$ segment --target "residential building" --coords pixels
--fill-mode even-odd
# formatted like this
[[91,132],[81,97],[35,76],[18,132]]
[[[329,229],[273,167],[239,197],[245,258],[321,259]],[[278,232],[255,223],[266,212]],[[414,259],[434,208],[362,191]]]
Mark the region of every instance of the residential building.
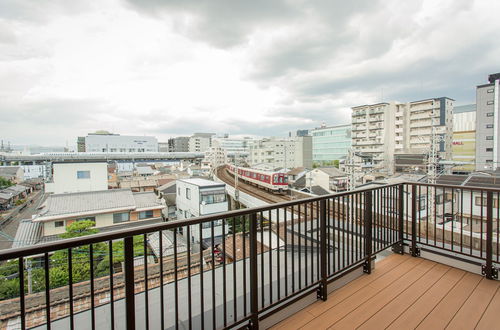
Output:
[[177,137],[173,138],[168,139],[168,151],[171,152],[189,152],[189,143],[190,137]]
[[[395,155],[416,155],[429,154],[433,145],[435,146],[436,154],[440,159],[451,160],[451,153],[453,122],[453,99],[442,97],[404,103],[389,102],[353,107],[352,120],[352,146],[354,151],[363,155],[369,155],[372,160],[372,168],[392,174],[396,168]],[[399,169],[403,169],[406,164],[398,163]],[[409,168],[413,168],[416,164],[408,164]]]
[[[225,188],[225,184],[219,183],[204,179],[195,178],[176,180],[177,196],[176,194],[177,214],[177,219],[186,219],[206,215],[219,213],[228,211],[229,209]],[[183,233],[186,240],[190,239],[193,242],[199,242],[200,234],[199,226],[195,225],[190,227],[190,238],[186,230]],[[214,236],[214,240],[219,242],[223,233],[222,221],[215,221]],[[208,222],[207,225],[203,225],[202,232],[203,237],[209,239],[212,235],[212,228]],[[224,231],[228,231],[227,223]]]
[[1,177],[12,182],[13,183],[19,183],[23,181],[24,181],[24,171],[22,167],[20,166],[0,166],[0,177]]
[[156,138],[151,136],[128,136],[115,134],[105,131],[98,131],[94,133],[90,133],[85,137],[79,137],[77,141],[79,152],[82,148],[79,146],[83,145],[83,139],[85,142],[85,152],[99,152],[114,153],[118,152],[123,153],[146,152],[158,152],[158,142]]
[[326,164],[337,160],[339,161],[346,158],[349,150],[351,147],[351,124],[345,125],[332,126],[328,127],[323,124],[322,126],[311,130],[312,140],[312,146],[313,162],[319,164]]
[[41,165],[20,165],[22,168],[24,172],[24,179],[46,178],[47,178],[48,175],[50,170],[47,165],[39,164]]
[[220,147],[211,147],[205,152],[205,156],[203,161],[202,162],[202,167],[208,167],[209,170],[213,170],[220,166],[226,165],[228,161],[227,157],[227,153],[226,150]]
[[323,167],[321,168],[317,168],[310,171],[305,174],[306,188],[309,184],[309,186],[319,186],[323,189],[330,193],[346,191],[348,188],[348,175],[340,170],[334,167]]
[[212,137],[216,134],[214,133],[195,133],[194,135],[189,138],[189,152],[204,152],[208,150],[212,145]]
[[287,171],[288,181],[289,184],[293,184],[296,180],[303,176],[308,170],[303,167],[298,167],[293,169],[288,172]]
[[99,229],[112,227],[118,225],[123,225],[133,223],[146,223],[162,221],[162,211],[165,207],[165,203],[152,192],[133,193],[130,189],[116,189],[112,190],[107,190],[49,195],[43,205],[39,213],[33,218],[33,222],[42,224],[42,236],[47,237],[61,234],[65,232],[67,226],[76,221],[91,220],[95,222],[95,228]]
[[250,150],[249,163],[252,167],[259,164],[265,164],[273,168],[290,168],[301,167],[312,168],[312,136],[305,136],[288,139],[273,138],[261,140],[252,145]]
[[52,165],[53,174],[52,175],[52,181],[46,183],[45,188],[46,192],[55,193],[55,194],[81,192],[106,190],[108,187],[108,177],[107,162],[57,162]]
[[212,144],[214,147],[218,147],[225,150],[228,153],[237,154],[241,154],[248,153],[251,146],[256,140],[252,138],[248,137],[239,138],[231,137],[227,134],[222,137],[214,137],[212,140]]
[[476,133],[476,107],[474,103],[469,105],[458,106],[454,107],[453,124],[452,160],[458,163],[465,162],[471,164],[455,165],[451,168],[452,173],[458,174],[459,173],[469,173],[475,170],[475,159],[476,153],[475,149]]
[[488,78],[489,83],[477,86],[476,91],[476,170],[483,170],[488,169],[495,170],[499,167],[500,157],[500,150],[499,146],[500,140],[500,116],[499,112],[500,94],[500,73],[490,74]]

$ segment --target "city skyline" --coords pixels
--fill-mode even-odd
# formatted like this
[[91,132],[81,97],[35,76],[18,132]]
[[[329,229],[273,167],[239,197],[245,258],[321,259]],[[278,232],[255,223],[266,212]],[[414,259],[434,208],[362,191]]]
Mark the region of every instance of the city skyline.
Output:
[[455,99],[457,105],[475,103],[475,86],[484,82],[488,74],[498,72],[497,61],[500,49],[493,41],[500,37],[500,24],[495,16],[500,4],[493,1],[457,1],[400,3],[396,1],[368,2],[353,5],[322,2],[269,2],[199,4],[194,2],[120,1],[110,0],[92,4],[77,4],[65,1],[32,3],[20,1],[0,4],[0,113],[2,120],[2,139],[14,144],[73,145],[77,137],[102,128],[122,135],[152,135],[165,142],[168,137],[206,131],[235,135],[280,136],[297,129],[318,127],[324,120],[329,126],[350,123],[351,107],[383,101],[408,101],[445,96]]

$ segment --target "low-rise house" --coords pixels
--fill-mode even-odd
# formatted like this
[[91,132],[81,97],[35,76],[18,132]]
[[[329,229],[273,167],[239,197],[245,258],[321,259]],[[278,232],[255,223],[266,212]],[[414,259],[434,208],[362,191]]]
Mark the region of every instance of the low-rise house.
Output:
[[24,179],[24,170],[19,166],[0,166],[0,177],[12,182],[13,183],[19,183],[23,181]]
[[68,161],[66,162],[53,162],[53,176],[51,182],[47,182],[45,186],[46,192],[50,192],[56,194],[106,190],[108,188],[107,163],[104,161],[80,162],[72,161]]
[[348,175],[340,170],[334,167],[323,167],[314,169],[306,174],[306,181],[311,181],[310,184],[312,186],[320,186],[324,190],[332,193],[346,191],[348,188]]
[[8,188],[1,190],[1,192],[11,194],[13,197],[13,201],[15,202],[19,200],[25,199],[31,191],[31,188],[21,185],[15,185]]
[[176,180],[171,180],[155,189],[155,193],[160,197],[164,199],[167,207],[164,213],[169,219],[176,219]]
[[76,221],[91,220],[95,222],[95,228],[102,229],[113,229],[114,226],[123,225],[128,225],[134,223],[143,223],[158,222],[163,220],[162,211],[165,207],[165,203],[152,192],[146,192],[134,193],[129,189],[116,189],[110,190],[49,195],[42,207],[40,212],[32,220],[43,224],[43,236],[59,235],[65,232],[67,226]]
[[293,184],[296,180],[304,175],[307,171],[308,170],[303,167],[297,167],[287,172],[288,180],[289,184]]
[[[225,184],[199,178],[194,178],[190,179],[176,180],[177,197],[176,195],[177,211],[177,219],[186,219],[211,214],[226,212],[229,208],[225,188]],[[211,223],[206,223],[202,225],[202,240],[204,241],[212,236],[214,236],[214,240],[220,242],[223,231],[222,220],[218,221],[214,221],[213,235],[211,229]],[[191,226],[191,238],[184,232],[185,237],[193,242],[200,242],[200,233],[199,226]],[[228,232],[228,224],[226,223],[225,231]]]
[[123,181],[119,182],[119,187],[127,189],[128,188],[132,190],[134,192],[144,192],[148,191],[152,192],[157,186],[157,182],[158,181],[149,179],[137,178],[137,180],[131,180]]
[[12,206],[14,202],[14,198],[12,194],[7,192],[0,191],[0,210],[4,210],[8,209]]
[[154,175],[155,171],[149,166],[138,166],[135,171],[138,176],[146,177]]

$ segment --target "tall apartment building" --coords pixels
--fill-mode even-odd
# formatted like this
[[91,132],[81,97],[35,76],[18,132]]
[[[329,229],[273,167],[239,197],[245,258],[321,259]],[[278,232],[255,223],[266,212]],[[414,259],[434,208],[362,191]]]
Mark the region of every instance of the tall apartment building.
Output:
[[[441,159],[451,160],[451,152],[453,124],[453,99],[442,97],[404,103],[398,103],[394,102],[360,106],[352,108],[352,146],[355,152],[371,158],[373,169],[384,170],[391,174],[396,170],[403,170],[409,167],[422,166],[423,154],[429,154],[433,140],[436,144],[437,154]],[[412,161],[413,157],[418,160],[417,164]]]
[[158,142],[158,152],[169,152],[169,146],[168,142]]
[[194,133],[189,139],[189,152],[204,152],[208,150],[212,145],[212,137],[216,134],[214,133]]
[[226,135],[225,136],[212,138],[212,143],[213,147],[218,147],[223,149],[229,153],[248,153],[251,146],[256,140],[249,137],[237,138],[233,138]]
[[274,138],[261,140],[252,145],[250,149],[249,164],[252,166],[259,164],[265,164],[272,168],[276,168],[280,167],[285,168],[292,168],[301,167],[312,168],[312,136],[304,136],[291,139],[280,139]]
[[346,158],[349,150],[351,147],[351,124],[346,125],[342,125],[327,127],[325,124],[318,128],[311,130],[312,140],[312,147],[313,161],[314,163],[323,164],[337,160],[341,160]]
[[476,104],[468,104],[470,105],[454,106],[453,121],[453,131],[452,154],[452,160],[458,162],[466,162],[471,164],[457,166],[453,166],[451,170],[453,173],[460,174],[469,173],[475,170],[475,157],[476,150],[475,146],[476,136]]
[[500,123],[499,105],[500,83],[500,73],[490,74],[488,78],[489,83],[477,86],[476,91],[476,170],[495,170],[499,167],[500,155],[499,143]]
[[77,143],[79,152],[99,152],[115,153],[116,152],[126,153],[139,152],[158,152],[158,142],[156,138],[151,136],[125,136],[104,131],[98,131],[94,133],[90,133],[85,137],[78,137]]
[[189,152],[189,143],[190,137],[177,137],[173,138],[168,139],[168,151],[171,152]]

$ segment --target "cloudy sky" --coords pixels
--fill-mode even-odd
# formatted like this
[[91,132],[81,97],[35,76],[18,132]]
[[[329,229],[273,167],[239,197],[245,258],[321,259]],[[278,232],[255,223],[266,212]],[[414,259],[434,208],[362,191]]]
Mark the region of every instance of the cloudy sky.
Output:
[[442,96],[454,98],[457,104],[475,103],[475,85],[485,83],[488,73],[500,72],[500,0],[392,0],[320,1],[300,0],[106,0],[94,1],[46,0],[0,0],[0,138],[16,144],[75,145],[76,137],[101,128],[122,134],[153,135],[164,141],[169,137],[207,131],[235,135],[282,136],[291,130],[316,127],[325,121],[328,125],[349,123],[350,107],[385,100],[407,101]]

